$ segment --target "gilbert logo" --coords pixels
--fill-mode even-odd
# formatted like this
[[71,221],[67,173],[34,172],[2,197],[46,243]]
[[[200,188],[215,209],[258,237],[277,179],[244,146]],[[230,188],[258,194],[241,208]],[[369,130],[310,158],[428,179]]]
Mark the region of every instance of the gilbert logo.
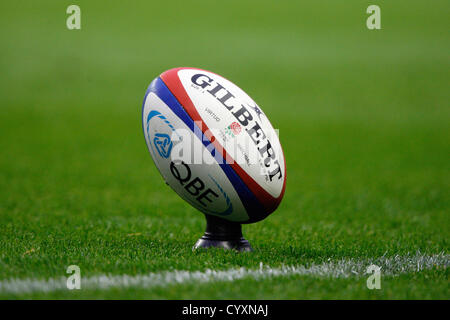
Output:
[[156,133],[155,136],[154,140],[154,144],[160,156],[164,158],[168,158],[170,155],[173,145],[169,135],[165,134]]
[[[252,143],[254,144],[259,152],[259,156],[262,160],[264,170],[267,177],[271,182],[275,178],[278,180],[282,179],[283,175],[280,164],[277,158],[277,154],[280,150],[275,150],[267,134],[263,129],[258,121],[262,113],[259,108],[255,109],[249,105],[248,107],[253,109],[256,114],[257,118],[255,118],[246,106],[230,91],[221,84],[206,74],[198,73],[191,76],[191,82],[195,85],[206,90],[207,93],[216,99],[227,110],[235,117],[236,121],[225,129],[226,133],[232,137],[236,135],[235,131],[243,129]],[[239,128],[234,123],[239,124]],[[232,124],[234,127],[232,130]]]

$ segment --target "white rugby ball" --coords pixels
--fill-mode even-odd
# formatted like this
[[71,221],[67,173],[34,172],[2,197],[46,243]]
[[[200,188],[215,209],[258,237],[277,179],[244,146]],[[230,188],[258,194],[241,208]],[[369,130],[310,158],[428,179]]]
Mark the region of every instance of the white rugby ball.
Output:
[[284,195],[286,183],[286,168],[285,159],[278,136],[268,119],[257,104],[240,88],[228,80],[212,72],[194,68],[176,68],[164,72],[151,83],[145,95],[142,111],[143,130],[148,149],[157,167],[167,184],[182,198],[203,213],[242,223],[251,223],[264,219],[277,208]]

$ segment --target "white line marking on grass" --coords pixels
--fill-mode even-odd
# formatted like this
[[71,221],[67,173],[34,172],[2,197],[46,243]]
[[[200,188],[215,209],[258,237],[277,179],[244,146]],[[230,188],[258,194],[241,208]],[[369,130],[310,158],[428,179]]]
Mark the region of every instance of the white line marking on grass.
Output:
[[[167,271],[142,275],[101,275],[82,278],[81,283],[81,290],[85,289],[134,288],[142,288],[165,287],[178,284],[220,282],[233,281],[248,278],[259,280],[280,277],[288,277],[296,275],[335,278],[342,278],[366,276],[366,268],[373,263],[381,267],[382,276],[394,276],[407,273],[414,273],[433,268],[446,268],[450,266],[450,255],[445,254],[427,255],[416,253],[415,255],[384,257],[359,261],[352,259],[347,259],[335,261],[330,260],[320,264],[312,264],[308,266],[299,265],[295,266],[284,266],[273,268],[261,264],[258,269],[236,268],[225,270],[185,271]],[[66,277],[43,280],[33,279],[12,279],[0,281],[0,293],[23,294],[39,292],[43,293],[61,290],[67,290],[66,283]]]

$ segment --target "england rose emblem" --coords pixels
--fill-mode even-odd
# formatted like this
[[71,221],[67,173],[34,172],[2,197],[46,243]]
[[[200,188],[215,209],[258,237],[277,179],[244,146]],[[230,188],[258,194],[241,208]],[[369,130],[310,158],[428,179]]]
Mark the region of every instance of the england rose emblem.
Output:
[[234,134],[234,135],[238,135],[241,131],[241,127],[239,123],[235,122],[233,122],[230,126],[231,129]]

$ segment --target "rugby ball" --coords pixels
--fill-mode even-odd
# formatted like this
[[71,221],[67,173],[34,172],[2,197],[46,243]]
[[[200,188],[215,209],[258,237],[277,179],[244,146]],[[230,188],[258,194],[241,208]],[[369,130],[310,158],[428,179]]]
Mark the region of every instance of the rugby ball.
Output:
[[175,68],[165,72],[151,82],[146,92],[142,109],[142,121],[144,134],[148,149],[156,166],[167,184],[182,198],[203,213],[241,223],[252,223],[262,220],[277,208],[284,195],[286,183],[286,167],[284,154],[277,133],[260,107],[240,88],[228,80],[212,72],[195,68]]

